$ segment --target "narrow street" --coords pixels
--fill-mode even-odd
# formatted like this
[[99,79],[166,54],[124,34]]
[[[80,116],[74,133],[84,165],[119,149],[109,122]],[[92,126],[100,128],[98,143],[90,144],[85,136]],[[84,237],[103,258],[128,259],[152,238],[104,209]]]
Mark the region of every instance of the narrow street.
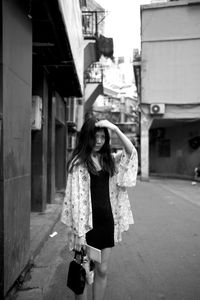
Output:
[[[177,300],[200,300],[200,239],[199,235],[200,223],[200,184],[192,185],[190,181],[186,181],[166,179],[151,179],[150,182],[142,182],[138,180],[136,188],[129,191],[134,214],[135,223],[124,237],[123,245],[119,245],[114,248],[112,257],[110,262],[108,284],[105,300],[154,300],[158,299]],[[65,227],[59,222],[54,229],[59,234],[49,239],[35,261],[35,266],[32,270],[30,279],[24,284],[23,289],[12,299],[21,300],[26,300],[30,299],[35,300],[69,300],[74,299],[73,295],[66,285],[68,265],[72,257],[67,251],[65,233]]]

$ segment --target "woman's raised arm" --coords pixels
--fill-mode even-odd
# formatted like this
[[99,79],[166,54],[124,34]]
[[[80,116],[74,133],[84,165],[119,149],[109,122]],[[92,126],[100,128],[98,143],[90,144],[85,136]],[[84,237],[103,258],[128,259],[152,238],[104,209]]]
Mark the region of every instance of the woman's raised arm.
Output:
[[94,125],[97,127],[105,127],[116,133],[127,153],[127,154],[131,155],[134,148],[133,144],[132,143],[126,135],[114,124],[107,120],[100,120]]

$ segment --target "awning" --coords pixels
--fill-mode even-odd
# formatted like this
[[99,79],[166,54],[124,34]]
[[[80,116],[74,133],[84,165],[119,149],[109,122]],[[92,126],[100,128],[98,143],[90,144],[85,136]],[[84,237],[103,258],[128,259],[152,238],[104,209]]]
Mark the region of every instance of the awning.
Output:
[[52,1],[46,0],[41,1],[39,0],[34,0],[32,3],[32,10],[31,10],[33,34],[33,64],[44,67],[47,72],[48,72],[56,91],[58,91],[61,96],[66,97],[72,96],[77,97],[83,97],[83,45],[81,46],[83,39],[81,21],[81,13],[78,0],[67,0],[69,1],[59,0]]
[[83,54],[84,56],[83,47],[83,42],[82,21],[82,12],[81,12],[79,0],[57,0],[59,4],[63,20],[63,22],[65,26],[66,33],[68,37],[71,51],[77,76],[78,77],[82,92],[83,90]]
[[86,114],[91,108],[98,96],[103,94],[103,88],[102,83],[87,83],[85,90],[85,101],[84,108]]

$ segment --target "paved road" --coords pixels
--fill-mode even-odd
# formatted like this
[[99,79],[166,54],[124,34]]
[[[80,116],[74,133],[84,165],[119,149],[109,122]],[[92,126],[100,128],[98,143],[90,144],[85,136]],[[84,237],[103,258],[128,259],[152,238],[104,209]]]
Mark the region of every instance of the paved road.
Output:
[[[149,182],[144,182],[138,181],[136,188],[129,190],[134,215],[135,223],[131,228],[124,236],[124,244],[114,247],[109,269],[109,275],[107,291],[105,300],[154,300],[158,299],[177,300],[200,300],[200,184],[192,186],[190,181],[153,179]],[[36,265],[31,274],[31,280],[24,284],[24,288],[27,289],[17,294],[16,300],[67,300],[74,299],[71,291],[65,287],[68,265],[71,258],[65,245],[65,228],[62,224],[58,223],[55,229],[59,234],[54,237],[49,239],[35,262]]]

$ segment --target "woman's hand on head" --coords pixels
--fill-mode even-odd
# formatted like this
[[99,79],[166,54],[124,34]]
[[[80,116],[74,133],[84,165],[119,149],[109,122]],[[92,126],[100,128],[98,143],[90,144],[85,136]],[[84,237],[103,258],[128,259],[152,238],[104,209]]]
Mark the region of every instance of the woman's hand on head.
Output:
[[104,127],[113,131],[115,131],[118,127],[114,124],[107,120],[101,120],[95,123],[96,128],[97,127]]
[[132,154],[134,147],[132,143],[129,139],[116,125],[112,123],[107,120],[100,120],[94,125],[96,126],[102,128],[100,127],[105,127],[115,132],[120,140],[122,144],[122,145],[125,149],[126,152],[130,155]]

